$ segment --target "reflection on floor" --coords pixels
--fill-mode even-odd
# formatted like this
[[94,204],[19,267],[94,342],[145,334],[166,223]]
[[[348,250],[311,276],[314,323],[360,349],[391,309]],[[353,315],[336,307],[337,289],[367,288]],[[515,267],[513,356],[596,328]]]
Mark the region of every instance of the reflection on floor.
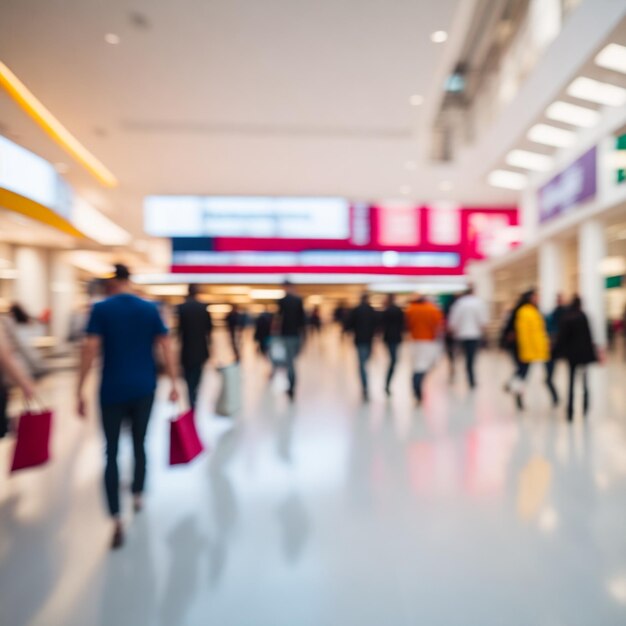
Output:
[[[268,366],[247,348],[244,366],[245,404],[240,418],[233,422],[211,416],[209,408],[217,389],[217,376],[209,370],[198,422],[211,451],[188,467],[167,468],[168,419],[174,409],[159,401],[149,432],[150,464],[146,510],[133,519],[127,499],[129,530],[127,545],[117,553],[108,552],[109,530],[101,492],[102,444],[96,416],[86,425],[75,419],[72,404],[73,374],[59,373],[45,383],[44,397],[57,409],[53,464],[6,479],[10,443],[0,443],[3,478],[0,487],[0,625],[5,626],[184,626],[214,624],[225,626],[394,626],[437,625],[521,626],[626,625],[626,391],[621,363],[593,372],[594,410],[587,423],[565,424],[561,410],[552,410],[537,367],[525,415],[518,415],[501,386],[511,367],[504,356],[485,354],[480,358],[480,389],[470,394],[461,378],[449,386],[444,363],[428,379],[426,404],[418,410],[410,399],[407,355],[394,380],[392,399],[383,396],[386,352],[378,345],[371,363],[371,403],[361,405],[353,347],[330,331],[307,346],[299,362],[300,386],[292,406],[268,384]],[[125,477],[131,471],[129,440],[119,454]],[[562,390],[565,371],[557,372]]]

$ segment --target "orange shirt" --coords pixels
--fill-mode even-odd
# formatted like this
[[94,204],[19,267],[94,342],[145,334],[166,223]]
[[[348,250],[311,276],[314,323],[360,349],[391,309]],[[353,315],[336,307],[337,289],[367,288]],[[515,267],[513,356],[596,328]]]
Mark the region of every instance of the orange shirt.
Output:
[[441,311],[437,306],[430,302],[426,301],[417,303],[411,303],[405,313],[406,325],[412,340],[430,341],[435,340],[441,332],[443,328],[444,317]]

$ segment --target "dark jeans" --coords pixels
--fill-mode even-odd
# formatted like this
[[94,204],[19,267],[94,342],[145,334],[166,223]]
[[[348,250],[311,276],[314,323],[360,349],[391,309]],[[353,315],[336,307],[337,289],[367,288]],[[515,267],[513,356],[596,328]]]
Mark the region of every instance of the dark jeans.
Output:
[[122,423],[126,421],[130,422],[132,435],[135,465],[132,489],[132,494],[142,494],[144,486],[146,469],[146,457],[144,443],[154,398],[154,394],[142,398],[124,403],[101,406],[103,428],[106,441],[106,452],[105,487],[109,510],[111,516],[116,516],[120,513],[119,494],[119,476],[117,458],[119,440]]
[[229,334],[232,348],[236,362],[240,360],[240,354],[239,339],[238,330],[229,328]]
[[199,365],[192,367],[183,367],[185,381],[188,389],[189,401],[191,408],[195,408],[199,386],[201,381],[203,369],[203,365]]
[[452,334],[447,333],[444,340],[445,348],[445,352],[448,360],[449,368],[449,376],[450,380],[453,380],[455,376],[455,362],[456,342]]
[[295,361],[300,351],[301,345],[301,340],[299,336],[283,336],[282,339],[285,349],[286,355],[286,364],[289,383],[289,393],[292,394],[295,392],[296,380],[296,376]]
[[578,368],[582,369],[583,389],[583,413],[586,417],[589,409],[589,394],[587,374],[587,368],[583,365],[579,365],[569,362],[569,385],[568,394],[567,417],[572,422],[574,413],[574,394],[576,379],[576,373]]
[[[555,366],[555,362],[552,360],[545,363],[546,375],[545,383],[550,393],[554,405],[557,405],[559,401],[558,393],[553,382],[553,375]],[[530,363],[523,363],[518,361],[518,367],[516,375],[520,380],[524,381],[526,378],[530,367]]]
[[368,381],[366,367],[367,362],[371,356],[372,348],[371,343],[360,343],[356,345],[358,356],[359,366],[359,370],[363,394],[367,396],[368,390]]
[[397,362],[397,355],[400,342],[389,342],[386,344],[388,349],[390,360],[386,380],[386,389],[388,390],[390,386]]
[[418,401],[421,402],[422,400],[422,391],[423,381],[427,372],[415,372],[413,375],[413,387],[414,393]]
[[3,438],[8,432],[9,426],[9,422],[7,412],[7,408],[9,396],[9,392],[8,388],[3,385],[0,385],[0,438]]
[[474,388],[476,384],[474,368],[475,360],[480,344],[480,340],[476,339],[474,340],[462,340],[462,345],[465,357],[466,369],[468,382],[470,387]]

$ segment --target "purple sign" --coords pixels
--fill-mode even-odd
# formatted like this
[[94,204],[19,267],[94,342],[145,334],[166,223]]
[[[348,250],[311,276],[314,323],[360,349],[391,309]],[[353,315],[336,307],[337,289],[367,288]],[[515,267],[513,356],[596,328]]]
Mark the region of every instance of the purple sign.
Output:
[[594,196],[597,188],[596,173],[597,152],[596,147],[593,147],[539,190],[538,200],[539,214],[539,222],[544,223],[562,214],[572,207]]

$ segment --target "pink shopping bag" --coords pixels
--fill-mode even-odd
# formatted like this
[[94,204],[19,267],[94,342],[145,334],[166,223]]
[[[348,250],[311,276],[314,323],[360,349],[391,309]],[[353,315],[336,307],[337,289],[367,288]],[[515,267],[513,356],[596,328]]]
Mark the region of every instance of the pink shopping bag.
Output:
[[170,423],[170,465],[186,464],[190,462],[202,452],[204,448],[196,429],[193,410],[190,410],[174,419]]
[[20,416],[18,425],[17,436],[11,468],[11,472],[45,464],[50,458],[49,447],[53,413],[49,410],[34,412],[28,410]]

